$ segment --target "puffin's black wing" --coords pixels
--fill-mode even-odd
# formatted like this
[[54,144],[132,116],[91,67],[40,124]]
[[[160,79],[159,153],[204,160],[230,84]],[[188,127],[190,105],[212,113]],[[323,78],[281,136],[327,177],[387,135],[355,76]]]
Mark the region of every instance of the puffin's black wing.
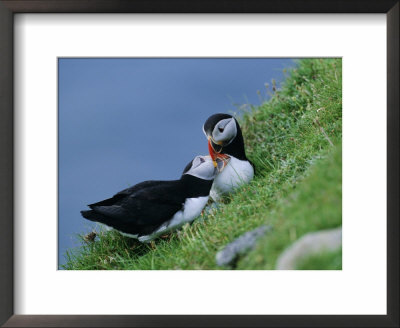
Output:
[[158,181],[153,180],[149,181],[145,181],[128,188],[121,191],[116,194],[112,197],[92,204],[87,205],[93,209],[94,206],[109,206],[117,204],[118,202],[127,196],[131,195],[138,191],[157,185],[161,184],[166,181]]
[[148,181],[122,191],[111,198],[91,205],[92,211],[85,211],[81,214],[89,220],[104,223],[121,231],[134,234],[146,230],[146,227],[157,227],[172,218],[175,213],[182,209],[185,198],[182,188],[178,180],[174,181]]

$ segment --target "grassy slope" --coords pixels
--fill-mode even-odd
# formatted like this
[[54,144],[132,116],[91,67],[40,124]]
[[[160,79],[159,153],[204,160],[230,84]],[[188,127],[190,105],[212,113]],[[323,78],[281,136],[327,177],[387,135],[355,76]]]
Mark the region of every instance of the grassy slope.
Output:
[[[256,176],[252,183],[243,187],[216,210],[211,211],[169,238],[156,240],[155,245],[141,244],[134,240],[122,237],[117,232],[101,232],[94,243],[83,243],[82,247],[67,254],[68,259],[65,269],[215,269],[215,253],[241,234],[262,224],[271,224],[274,230],[260,242],[257,248],[238,262],[238,269],[273,269],[277,256],[285,247],[305,233],[341,225],[341,59],[309,59],[300,61],[297,68],[291,71],[280,91],[273,90],[269,101],[245,114],[240,121],[246,144],[246,151],[256,168]],[[330,253],[302,264],[307,268],[312,268],[315,263],[325,266]]]
[[[250,254],[239,262],[238,268],[273,269],[277,258],[287,245],[295,241],[307,232],[333,228],[341,225],[341,149],[340,145],[323,154],[324,158],[311,167],[306,177],[296,186],[288,186],[278,193],[278,198],[272,209],[267,213],[266,222],[274,227],[274,231],[265,237]],[[322,264],[330,258],[330,254],[322,254],[306,260],[300,267],[306,269],[314,269],[318,263]],[[322,265],[327,269],[332,267]]]

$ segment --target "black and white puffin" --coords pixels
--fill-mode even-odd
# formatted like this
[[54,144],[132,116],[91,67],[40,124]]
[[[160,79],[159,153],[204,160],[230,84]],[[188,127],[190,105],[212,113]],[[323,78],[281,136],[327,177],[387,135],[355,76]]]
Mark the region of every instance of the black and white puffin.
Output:
[[224,194],[229,193],[241,185],[249,183],[252,179],[254,175],[254,165],[247,159],[245,151],[243,136],[239,125],[236,119],[232,116],[228,114],[219,113],[211,116],[207,119],[203,126],[203,130],[208,140],[208,147],[210,155],[219,172],[215,178],[209,195],[216,201]]
[[123,234],[137,239],[142,242],[148,242],[167,232],[178,228],[187,222],[191,222],[201,213],[209,198],[209,193],[217,170],[210,156],[196,156],[185,168],[179,180],[165,181],[146,181],[121,191],[111,198],[88,205],[92,210],[81,211],[82,216],[89,220],[102,223],[117,230]]

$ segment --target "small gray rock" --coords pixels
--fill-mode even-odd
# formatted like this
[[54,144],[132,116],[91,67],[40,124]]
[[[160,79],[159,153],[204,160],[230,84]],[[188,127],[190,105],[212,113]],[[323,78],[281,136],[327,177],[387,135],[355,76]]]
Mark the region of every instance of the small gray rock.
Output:
[[220,205],[214,202],[210,204],[205,207],[204,212],[204,213],[209,214],[213,212],[213,211],[217,211],[219,209]]
[[306,257],[318,254],[322,252],[333,251],[341,247],[342,243],[342,227],[340,227],[335,229],[325,230],[306,234],[286,249],[278,258],[276,268],[278,270],[295,270],[298,263]]
[[216,254],[216,262],[218,266],[223,266],[232,264],[236,260],[238,256],[243,254],[247,252],[252,249],[255,245],[258,239],[263,236],[266,232],[271,230],[273,228],[270,226],[261,225],[260,227],[245,233],[236,239],[232,242],[225,246],[225,248],[220,251]]
[[207,219],[208,216],[214,213],[218,210],[219,206],[216,202],[206,205],[203,211],[203,215],[199,216],[197,219],[198,222],[201,222]]

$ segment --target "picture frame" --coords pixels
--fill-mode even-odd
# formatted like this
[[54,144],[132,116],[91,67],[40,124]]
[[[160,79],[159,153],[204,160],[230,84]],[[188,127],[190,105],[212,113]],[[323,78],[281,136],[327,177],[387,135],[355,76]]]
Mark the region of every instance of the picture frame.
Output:
[[[399,94],[399,0],[370,1],[353,0],[340,2],[332,0],[324,1],[317,0],[305,1],[298,0],[270,1],[269,2],[237,0],[227,2],[205,1],[196,1],[188,2],[177,0],[167,2],[162,0],[134,1],[97,0],[89,1],[53,1],[49,0],[35,1],[19,1],[5,0],[0,2],[0,134],[0,204],[2,211],[0,222],[0,323],[7,327],[59,326],[80,327],[124,327],[161,326],[194,327],[200,326],[295,327],[305,326],[312,327],[342,326],[363,327],[399,327],[399,287],[398,283],[399,269],[399,203]],[[339,315],[293,315],[289,316],[273,315],[232,316],[220,315],[207,316],[155,315],[150,316],[140,315],[33,315],[14,315],[13,224],[13,192],[14,188],[13,135],[14,131],[13,96],[13,16],[18,13],[385,13],[387,17],[387,315],[370,315],[366,316],[352,315],[343,316]]]

